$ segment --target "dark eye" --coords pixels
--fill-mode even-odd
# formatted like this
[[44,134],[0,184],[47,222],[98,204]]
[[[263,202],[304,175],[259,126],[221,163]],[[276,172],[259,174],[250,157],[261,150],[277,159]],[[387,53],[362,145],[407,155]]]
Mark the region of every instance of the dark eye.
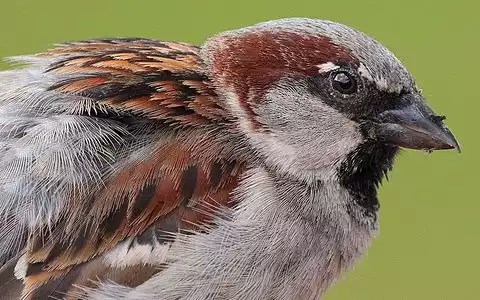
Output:
[[334,89],[343,94],[351,94],[357,91],[357,84],[355,80],[349,73],[345,72],[338,72],[333,74],[332,81],[332,85]]

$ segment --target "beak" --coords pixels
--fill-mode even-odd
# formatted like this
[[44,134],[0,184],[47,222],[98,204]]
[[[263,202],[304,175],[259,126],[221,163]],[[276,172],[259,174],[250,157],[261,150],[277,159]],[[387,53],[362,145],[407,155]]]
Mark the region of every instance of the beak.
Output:
[[445,117],[436,115],[425,103],[422,96],[414,94],[406,94],[401,101],[405,105],[400,108],[385,111],[378,116],[379,123],[375,125],[375,134],[377,138],[389,144],[393,144],[405,148],[432,151],[430,150],[455,149],[460,152],[460,147],[454,136],[448,128],[443,122]]

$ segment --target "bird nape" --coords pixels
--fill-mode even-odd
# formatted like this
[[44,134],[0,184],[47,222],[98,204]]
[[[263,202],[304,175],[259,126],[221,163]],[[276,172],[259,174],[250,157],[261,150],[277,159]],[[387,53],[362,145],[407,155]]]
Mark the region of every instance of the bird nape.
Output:
[[349,269],[363,255],[377,231],[378,185],[389,170],[400,147],[424,150],[460,148],[442,119],[429,108],[408,71],[389,50],[365,34],[344,25],[328,21],[296,18],[271,21],[213,36],[201,48],[189,44],[137,38],[92,40],[63,44],[44,53],[10,59],[27,66],[0,73],[0,293],[3,299],[274,299],[318,299],[344,271]]

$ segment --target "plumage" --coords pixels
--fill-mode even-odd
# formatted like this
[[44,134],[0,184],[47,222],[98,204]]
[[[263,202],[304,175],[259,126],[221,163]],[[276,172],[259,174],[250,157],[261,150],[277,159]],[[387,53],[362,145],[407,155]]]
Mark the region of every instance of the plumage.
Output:
[[[459,147],[441,120],[425,104],[408,71],[387,49],[362,33],[334,22],[305,19],[284,19],[217,35],[200,47],[182,43],[133,38],[92,40],[63,44],[41,54],[11,59],[25,66],[0,73],[0,267],[0,293],[9,299],[145,299],[316,299],[364,253],[377,229],[377,186],[391,167],[399,146],[432,150]],[[399,130],[392,115],[403,118],[404,107],[416,105],[431,133],[429,138],[405,124],[403,136],[415,135],[415,139],[405,139],[391,134]],[[329,85],[333,72],[350,72],[358,90],[354,95],[340,94]]]

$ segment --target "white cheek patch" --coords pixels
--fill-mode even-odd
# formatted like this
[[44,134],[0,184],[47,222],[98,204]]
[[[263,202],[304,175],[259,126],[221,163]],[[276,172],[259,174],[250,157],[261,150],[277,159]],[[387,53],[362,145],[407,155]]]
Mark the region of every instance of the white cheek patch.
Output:
[[318,71],[320,74],[329,72],[340,68],[340,67],[331,62],[328,62],[323,64],[317,65],[319,71]]

